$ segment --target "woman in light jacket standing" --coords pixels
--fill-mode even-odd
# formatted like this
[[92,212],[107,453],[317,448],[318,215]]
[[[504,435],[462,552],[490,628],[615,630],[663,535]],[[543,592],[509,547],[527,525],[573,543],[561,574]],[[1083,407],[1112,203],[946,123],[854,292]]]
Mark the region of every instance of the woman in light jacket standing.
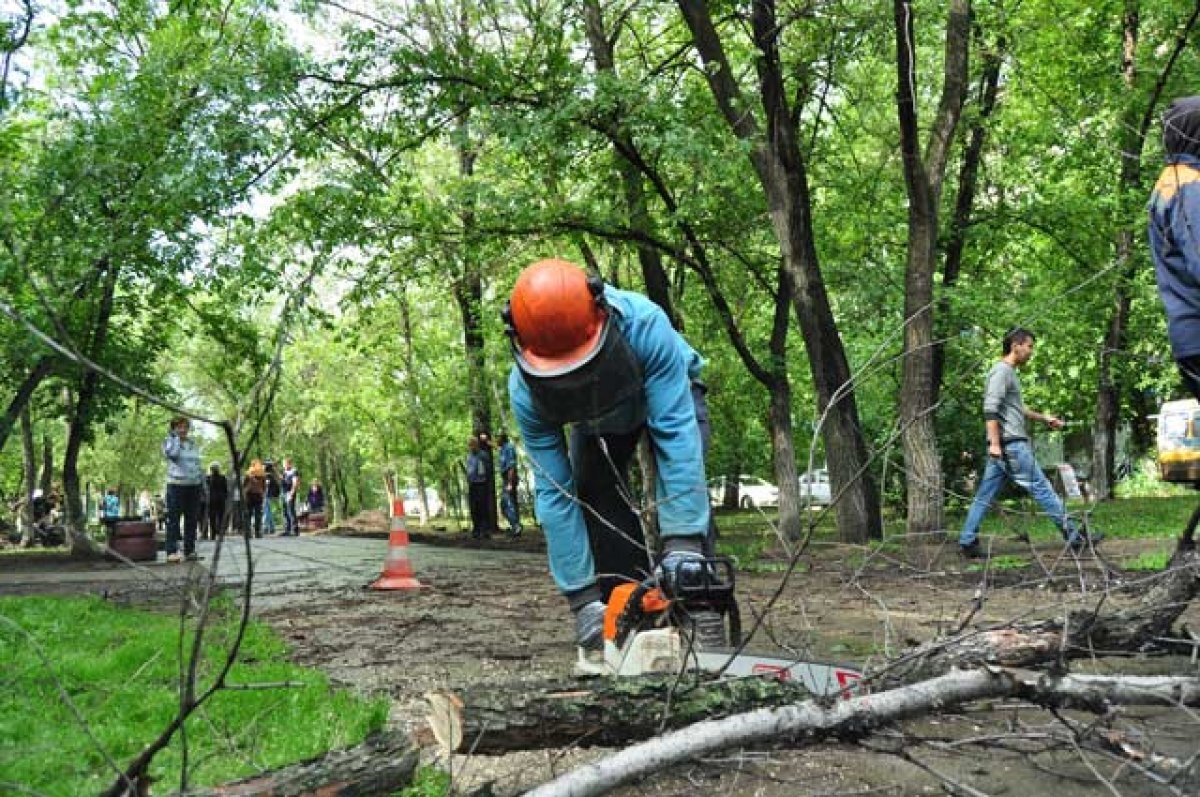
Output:
[[[194,561],[198,558],[195,551],[197,530],[203,485],[203,474],[198,446],[189,438],[190,426],[188,419],[181,416],[173,419],[170,424],[170,432],[162,446],[163,453],[168,462],[166,502],[167,515],[166,544],[167,562],[175,563],[183,560]],[[181,518],[183,525],[183,555],[179,551]]]

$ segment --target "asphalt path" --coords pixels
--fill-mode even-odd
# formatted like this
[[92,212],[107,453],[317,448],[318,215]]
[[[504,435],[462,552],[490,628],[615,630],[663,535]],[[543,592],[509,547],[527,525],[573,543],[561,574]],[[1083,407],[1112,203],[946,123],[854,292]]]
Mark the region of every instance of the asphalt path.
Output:
[[[65,561],[9,567],[0,573],[0,594],[64,594],[99,593],[109,596],[162,589],[171,592],[191,579],[200,580],[215,568],[217,583],[227,588],[243,586],[252,573],[252,596],[255,607],[263,609],[307,592],[364,588],[380,575],[388,550],[388,540],[326,535],[312,535],[297,537],[268,537],[251,540],[248,554],[244,538],[227,538],[219,548],[215,541],[200,541],[196,549],[202,560],[196,563],[167,564],[161,550],[156,562],[128,564],[108,561]],[[525,567],[545,562],[545,554],[490,549],[446,548],[412,543],[407,550],[417,578],[435,579],[449,572],[460,578],[464,573],[502,571],[519,563]]]

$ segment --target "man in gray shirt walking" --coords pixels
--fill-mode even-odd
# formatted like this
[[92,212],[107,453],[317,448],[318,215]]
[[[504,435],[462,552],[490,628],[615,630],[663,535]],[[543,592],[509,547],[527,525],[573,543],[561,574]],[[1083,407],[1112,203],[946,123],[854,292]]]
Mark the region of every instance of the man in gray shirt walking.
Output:
[[[1055,524],[1074,550],[1080,550],[1089,541],[1066,514],[1063,504],[1035,460],[1025,424],[1026,419],[1043,422],[1052,429],[1061,429],[1064,421],[1054,416],[1029,410],[1024,405],[1017,370],[1031,360],[1035,338],[1031,331],[1018,327],[1008,332],[1003,339],[1003,356],[988,373],[983,404],[987,436],[987,463],[985,472],[971,506],[959,539],[960,551],[965,557],[974,558],[985,555],[978,541],[978,529],[987,510],[1004,483],[1010,480],[1029,492]],[[1092,534],[1092,542],[1098,542],[1100,534]]]

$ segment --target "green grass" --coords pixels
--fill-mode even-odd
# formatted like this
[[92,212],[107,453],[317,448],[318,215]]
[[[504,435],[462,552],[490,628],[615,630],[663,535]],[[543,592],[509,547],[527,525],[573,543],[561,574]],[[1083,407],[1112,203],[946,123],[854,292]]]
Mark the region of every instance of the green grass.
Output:
[[[1078,518],[1090,509],[1089,522],[1091,527],[1102,531],[1111,539],[1164,538],[1179,536],[1200,498],[1200,494],[1192,492],[1184,495],[1169,497],[1144,497],[1110,500],[1089,507],[1082,501],[1073,501],[1068,504],[1068,511]],[[1025,533],[1035,540],[1058,540],[1058,531],[1048,519],[1041,514],[1040,507],[1029,498],[1004,504],[1008,511],[1004,516],[992,510],[984,520],[981,533],[1011,536]],[[961,524],[962,516],[947,517],[949,527],[956,530]]]
[[1172,555],[1170,551],[1147,551],[1140,554],[1135,558],[1121,564],[1122,569],[1129,571],[1159,571],[1164,570]]
[[1003,570],[1022,569],[1026,567],[1030,564],[1030,559],[1026,557],[1011,555],[1002,555],[989,558],[986,563],[980,562],[973,563],[966,568],[969,571],[982,571],[985,567],[990,570]]
[[[0,599],[0,648],[4,665],[0,695],[0,793],[11,783],[47,795],[96,794],[116,778],[98,747],[122,767],[166,726],[178,706],[179,652],[179,617],[117,607],[96,598],[25,597]],[[252,623],[226,683],[239,685],[297,683],[301,686],[221,691],[186,723],[190,785],[215,784],[316,755],[328,749],[352,745],[385,723],[387,701],[365,699],[331,688],[323,674],[287,662],[285,644],[265,625]],[[227,605],[221,620],[211,629],[199,672],[199,687],[208,686],[224,658],[224,647],[232,635],[234,620]],[[157,755],[150,770],[164,792],[178,786],[182,750],[178,739]],[[89,738],[60,693],[59,684],[86,721],[95,742]]]
[[[1068,502],[1068,511],[1078,518],[1088,513],[1090,528],[1102,530],[1109,539],[1130,539],[1175,538],[1180,534],[1200,498],[1200,493],[1190,490],[1181,494],[1121,498],[1092,505],[1079,501]],[[717,511],[716,520],[719,529],[718,548],[721,554],[735,557],[744,570],[770,572],[778,567],[776,562],[762,559],[765,552],[780,549],[770,524],[778,519],[774,512],[765,515],[757,510]],[[1026,498],[1001,502],[1002,512],[992,509],[984,519],[980,533],[1010,539],[1026,535],[1036,542],[1057,542],[1060,534],[1033,500]],[[903,515],[885,511],[884,540],[873,543],[871,548],[893,553],[909,543],[901,538],[905,531]],[[813,513],[804,519],[815,523],[813,538],[814,542],[836,542],[837,534],[834,513]],[[956,537],[965,517],[965,511],[947,511],[945,521],[949,536]],[[845,553],[846,560],[853,565],[867,555],[863,553]],[[1014,562],[1011,567],[1022,566]]]
[[417,769],[411,786],[397,794],[397,797],[442,797],[450,792],[451,776],[445,771],[432,766],[422,766]]

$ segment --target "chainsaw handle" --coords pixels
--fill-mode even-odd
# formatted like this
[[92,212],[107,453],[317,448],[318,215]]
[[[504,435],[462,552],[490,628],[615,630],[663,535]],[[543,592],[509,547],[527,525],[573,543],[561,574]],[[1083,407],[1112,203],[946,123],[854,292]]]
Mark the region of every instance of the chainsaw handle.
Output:
[[[723,599],[733,595],[735,584],[735,572],[733,560],[728,557],[707,557],[701,560],[695,559],[681,561],[678,565],[674,573],[670,573],[668,578],[662,578],[660,583],[672,585],[670,591],[663,589],[668,598],[674,600],[702,599],[706,600]],[[689,574],[687,578],[680,578],[680,568],[699,569],[697,574]],[[652,577],[650,581],[659,585],[660,579]]]

